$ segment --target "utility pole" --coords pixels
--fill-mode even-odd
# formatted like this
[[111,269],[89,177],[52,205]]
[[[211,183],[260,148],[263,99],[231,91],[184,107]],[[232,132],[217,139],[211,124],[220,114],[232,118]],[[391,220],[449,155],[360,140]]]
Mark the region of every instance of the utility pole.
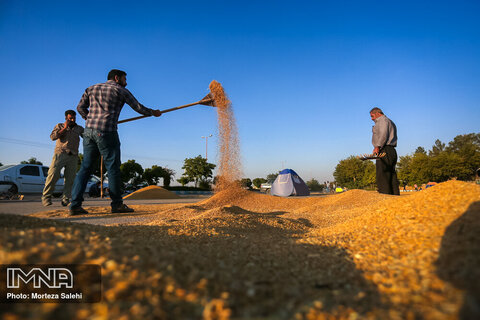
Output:
[[211,133],[209,136],[203,136],[200,138],[205,138],[206,140],[206,159],[208,162],[208,138],[213,136],[212,135]]

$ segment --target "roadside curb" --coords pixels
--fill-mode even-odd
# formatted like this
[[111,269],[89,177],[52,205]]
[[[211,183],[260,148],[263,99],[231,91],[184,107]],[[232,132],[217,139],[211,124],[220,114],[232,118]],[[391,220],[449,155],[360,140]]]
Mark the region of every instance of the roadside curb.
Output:
[[170,191],[178,195],[213,195],[213,192],[211,191]]

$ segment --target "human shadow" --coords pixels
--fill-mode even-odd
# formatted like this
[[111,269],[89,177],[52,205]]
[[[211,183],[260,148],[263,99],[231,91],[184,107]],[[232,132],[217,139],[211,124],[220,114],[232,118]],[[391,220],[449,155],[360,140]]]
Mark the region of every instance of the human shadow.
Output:
[[463,304],[459,314],[459,319],[480,319],[480,200],[470,205],[466,212],[454,221],[447,227],[442,239],[438,260],[436,261],[437,275],[442,279],[449,282],[457,288],[465,291],[463,299]]

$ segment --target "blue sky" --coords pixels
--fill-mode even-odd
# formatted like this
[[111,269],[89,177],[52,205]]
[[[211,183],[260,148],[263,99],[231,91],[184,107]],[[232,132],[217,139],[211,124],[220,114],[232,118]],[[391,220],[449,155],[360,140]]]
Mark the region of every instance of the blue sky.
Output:
[[[479,131],[480,109],[480,2],[476,1],[115,1],[0,1],[0,162],[13,165],[32,156],[49,165],[55,144],[49,140],[49,134],[56,123],[63,122],[63,112],[69,108],[75,108],[86,86],[105,81],[109,69],[118,68],[127,71],[128,88],[145,106],[164,109],[200,100],[208,91],[208,85],[213,78],[221,83],[232,101],[239,131],[244,175],[253,179],[286,168],[292,168],[306,180],[313,177],[320,181],[331,180],[336,164],[351,155],[371,152],[371,122],[368,111],[377,105],[398,125],[398,155],[412,153],[419,145],[429,150],[437,138],[447,143],[457,135]],[[184,158],[205,155],[205,135],[214,134],[209,141],[209,161],[216,163],[217,122],[215,109],[204,106],[197,106],[155,117],[119,125],[122,144],[122,162],[133,158],[145,168],[155,164],[176,170],[179,179]],[[138,115],[126,105],[120,119]]]

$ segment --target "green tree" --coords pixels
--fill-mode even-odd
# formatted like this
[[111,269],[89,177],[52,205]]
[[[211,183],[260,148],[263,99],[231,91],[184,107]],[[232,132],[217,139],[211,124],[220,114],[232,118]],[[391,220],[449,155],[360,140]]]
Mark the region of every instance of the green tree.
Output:
[[143,174],[143,178],[147,183],[149,185],[157,185],[159,182],[161,177],[162,179],[166,174],[165,169],[160,166],[154,165],[150,168],[145,169]]
[[201,189],[207,190],[211,190],[211,183],[212,183],[211,179],[201,179],[198,184],[198,187]]
[[410,184],[411,182],[412,160],[413,156],[409,155],[405,155],[407,156],[401,156],[399,157],[399,161],[397,163],[397,176],[400,181]]
[[176,181],[183,183],[178,180],[182,179],[182,181],[194,182],[196,188],[200,181],[208,181],[209,178],[212,178],[213,170],[216,166],[215,164],[208,163],[206,158],[202,158],[200,155],[194,158],[187,158],[184,160],[184,164],[182,168],[184,172],[181,178]]
[[21,164],[30,164],[43,165],[43,163],[39,161],[34,157],[32,157],[26,161],[22,161]]
[[124,183],[130,182],[134,185],[140,184],[143,180],[143,176],[144,171],[141,165],[134,160],[129,160],[126,162],[121,164],[120,169],[121,174],[121,178]]
[[369,181],[364,177],[367,172],[368,174],[368,166],[373,165],[370,161],[363,161],[354,156],[351,156],[348,158],[340,161],[337,165],[333,174],[337,183],[337,185],[351,189],[358,188],[362,188],[367,186],[369,184],[364,184]]
[[272,173],[268,174],[266,178],[268,182],[269,181],[274,181],[277,177],[278,176],[280,171],[277,173]]
[[432,181],[431,168],[429,161],[430,159],[426,153],[417,152],[410,156],[400,157],[399,166],[398,178],[403,181],[408,181],[408,185],[418,184],[429,183],[427,182]]
[[164,185],[165,187],[169,187],[171,183],[171,181],[174,175],[175,175],[175,171],[169,168],[163,168],[164,170],[164,174],[163,179]]
[[409,185],[416,184],[422,184],[431,181],[442,182],[452,178],[457,178],[460,180],[469,180],[473,179],[476,170],[480,165],[480,134],[472,134],[458,135],[445,147],[444,143],[437,139],[434,145],[427,155],[421,147],[417,148],[414,154],[401,157],[398,163],[399,168],[398,173],[399,180],[408,181]]
[[178,182],[183,186],[184,186],[190,182],[190,180],[186,177],[182,177],[178,179],[177,178],[177,182]]
[[469,180],[474,178],[475,172],[480,166],[480,133],[471,133],[469,134],[459,135],[455,137],[453,141],[449,142],[448,146],[446,147],[446,151],[454,153],[458,155],[462,159],[466,169],[470,171],[469,176],[465,179]]
[[319,192],[323,191],[324,187],[325,187],[324,185],[319,183],[320,182],[313,178],[312,179],[306,182],[306,184],[311,191],[319,191]]
[[240,180],[240,183],[241,187],[251,189],[252,185],[252,182],[250,178],[244,178]]
[[426,155],[427,153],[425,149],[423,147],[419,146],[419,148],[418,146],[414,153],[417,154],[417,153],[424,154]]
[[430,150],[428,155],[431,156],[437,156],[445,150],[445,144],[443,143],[438,139],[437,139],[432,147],[432,150]]
[[443,182],[453,178],[457,178],[461,180],[468,180],[471,176],[471,172],[468,167],[463,158],[457,154],[450,152],[442,152],[435,157],[431,157],[428,164],[429,172],[429,181]]
[[260,187],[262,183],[266,183],[267,181],[266,179],[262,178],[256,178],[252,180],[253,185],[257,188],[261,188]]
[[376,187],[376,168],[375,164],[371,161],[367,161],[365,162],[364,173],[361,182],[362,187],[364,188],[375,189]]

